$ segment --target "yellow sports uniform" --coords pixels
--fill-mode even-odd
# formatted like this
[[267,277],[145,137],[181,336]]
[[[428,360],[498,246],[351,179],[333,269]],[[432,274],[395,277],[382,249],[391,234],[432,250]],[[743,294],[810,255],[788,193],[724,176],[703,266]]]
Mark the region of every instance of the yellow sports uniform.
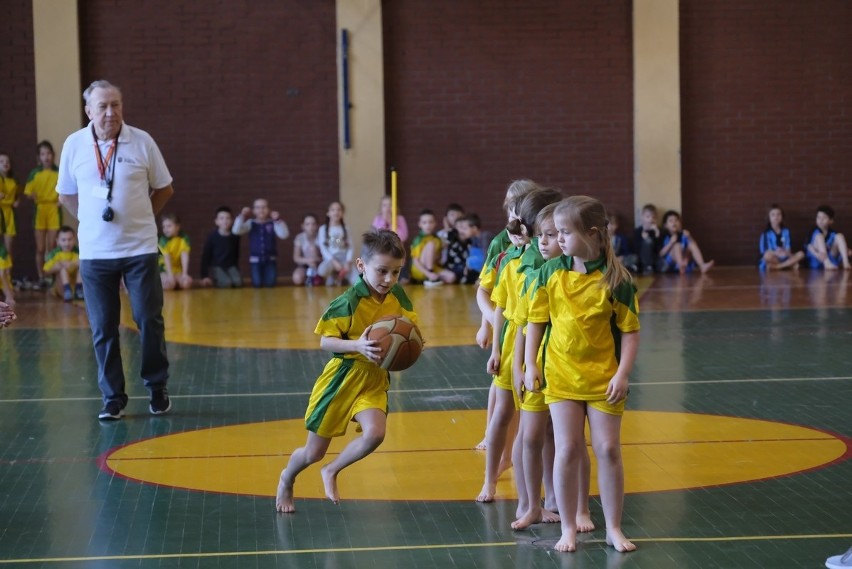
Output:
[[520,258],[524,251],[523,247],[512,247],[505,252],[500,261],[495,283],[491,295],[491,299],[497,307],[502,308],[505,321],[500,336],[500,362],[499,373],[495,375],[493,380],[496,387],[514,392],[512,377],[512,367],[514,360],[514,344],[517,332],[517,328],[513,320],[513,316],[520,290],[522,275],[518,274],[517,270],[520,264]]
[[566,400],[586,401],[592,407],[610,414],[619,415],[623,413],[624,400],[614,405],[606,402],[606,390],[610,381],[617,371],[622,333],[637,332],[640,327],[638,315],[639,311],[636,287],[629,281],[623,282],[613,291],[600,282],[606,267],[604,257],[585,263],[586,275],[573,270],[573,257],[562,256],[544,263],[536,276],[537,282],[529,300],[528,323],[552,323],[543,340],[542,371],[545,399],[548,404]]
[[58,169],[55,165],[49,169],[44,169],[41,165],[30,172],[24,191],[25,196],[32,196],[36,204],[34,215],[34,229],[39,230],[58,230],[62,224],[61,211],[58,201],[58,194],[56,190],[58,178]]
[[161,254],[160,261],[160,272],[166,272],[166,262],[170,263],[172,274],[181,274],[183,271],[181,256],[184,252],[189,253],[191,250],[189,238],[187,234],[181,231],[176,235],[170,238],[165,236],[161,236],[158,243]]
[[[305,417],[306,428],[320,436],[328,438],[345,435],[348,424],[359,413],[367,409],[379,409],[387,415],[388,410],[387,393],[389,386],[389,373],[358,352],[334,354],[313,387]],[[329,305],[316,327],[315,333],[322,336],[346,339],[358,339],[372,323],[385,316],[404,315],[416,323],[417,319],[410,301],[401,286],[395,285],[381,303],[373,297],[368,285],[361,276],[357,282]]]
[[[529,247],[521,257],[518,271],[521,281],[520,293],[514,311],[513,320],[518,330],[526,327],[529,308],[529,297],[537,281],[536,277],[538,270],[545,262],[538,248],[538,239],[533,239]],[[520,402],[520,409],[529,412],[548,412],[548,406],[545,401],[545,395],[541,392],[535,392],[525,391]],[[540,347],[537,358],[540,367],[541,363],[542,349]]]
[[16,226],[13,205],[18,197],[18,186],[15,180],[12,178],[0,176],[0,194],[3,194],[0,198],[0,234],[12,236],[16,236]]
[[8,252],[2,240],[0,240],[0,271],[7,270],[13,266],[11,257]]
[[[498,262],[498,257],[512,245],[511,241],[508,236],[508,231],[504,228],[500,233],[493,238],[490,243],[486,253],[486,257],[479,278],[480,286],[486,290],[493,290],[493,285],[496,278],[496,271],[495,267]],[[484,286],[482,282],[487,282],[490,286]]]
[[[442,243],[441,239],[437,236],[432,234],[423,234],[421,231],[413,240],[411,246],[411,259],[419,258],[422,252],[429,243],[433,243],[435,248],[435,257],[436,261],[430,269],[433,272],[442,269],[438,261],[441,257]],[[411,264],[411,278],[417,281],[423,281],[428,280],[426,276],[416,265]]]

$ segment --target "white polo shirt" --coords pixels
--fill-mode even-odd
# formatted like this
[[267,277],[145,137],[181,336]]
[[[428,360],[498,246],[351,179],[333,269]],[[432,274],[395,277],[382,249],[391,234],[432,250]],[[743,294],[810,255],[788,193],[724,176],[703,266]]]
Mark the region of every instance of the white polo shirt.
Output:
[[[111,205],[115,218],[108,223],[101,218],[108,201],[96,195],[101,182],[91,123],[87,127],[71,134],[65,141],[60,159],[58,181],[56,190],[59,194],[78,195],[79,208],[78,213],[79,224],[78,235],[80,259],[112,259],[157,253],[157,228],[150,198],[151,188],[162,189],[171,184],[172,178],[157,145],[148,133],[126,124],[122,125],[118,141]],[[106,157],[112,144],[110,141],[98,141],[102,158]]]

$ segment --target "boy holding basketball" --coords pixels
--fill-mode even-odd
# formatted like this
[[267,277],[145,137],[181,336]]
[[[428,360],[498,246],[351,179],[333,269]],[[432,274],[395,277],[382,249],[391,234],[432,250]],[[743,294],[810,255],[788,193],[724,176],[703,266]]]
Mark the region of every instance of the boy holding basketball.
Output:
[[333,503],[339,502],[336,478],[341,470],[367,456],[381,444],[385,436],[389,374],[378,366],[383,357],[377,341],[368,339],[371,324],[386,316],[402,315],[417,323],[417,317],[407,296],[397,282],[405,260],[405,248],[396,233],[386,229],[364,234],[362,253],[355,263],[361,278],[329,305],[316,327],[315,333],[321,335],[320,348],[333,352],[333,356],[316,382],[311,394],[305,418],[308,435],[305,445],[295,450],[280,477],[276,498],[276,512],[294,513],[293,488],[297,475],[310,465],[319,461],[325,456],[332,438],[344,435],[350,421],[358,422],[363,434],[348,444],[338,456],[322,468],[321,472],[326,494]]

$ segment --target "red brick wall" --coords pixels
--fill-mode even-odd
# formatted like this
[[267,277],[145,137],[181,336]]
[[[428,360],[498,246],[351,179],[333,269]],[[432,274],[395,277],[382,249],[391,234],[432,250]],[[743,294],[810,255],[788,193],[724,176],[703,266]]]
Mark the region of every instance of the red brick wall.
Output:
[[[294,236],[300,229],[301,215],[309,211],[323,216],[329,202],[338,198],[337,88],[335,10],[333,1],[272,0],[234,1],[197,1],[147,0],[143,2],[118,2],[114,0],[81,0],[82,85],[103,77],[123,88],[125,122],[149,132],[160,146],[174,179],[175,195],[164,211],[177,212],[193,242],[193,274],[198,274],[203,241],[213,228],[214,209],[223,204],[237,211],[257,197],[268,198],[271,207],[280,211]],[[292,241],[279,242],[279,274],[286,274],[292,263]],[[243,263],[247,256],[247,243],[243,243]]]
[[[37,154],[35,149],[37,141],[33,33],[33,14],[31,0],[4,0],[3,16],[0,21],[0,100],[0,151],[10,154],[14,175],[22,191],[30,170],[37,165]],[[33,202],[23,197],[16,214],[18,235],[13,246],[15,251],[13,274],[16,278],[21,275],[35,275],[34,242],[32,223]]]
[[708,256],[724,264],[756,264],[758,236],[765,225],[768,206],[775,201],[783,206],[795,241],[800,247],[814,219],[816,206],[827,201],[837,212],[835,227],[852,234],[852,53],[850,40],[852,27],[852,3],[845,0],[821,0],[817,2],[744,0],[680,0],[683,157],[683,209],[685,226],[691,230]]
[[467,0],[463,2],[383,2],[386,102],[387,164],[396,166],[400,173],[401,207],[411,225],[416,225],[418,210],[429,207],[442,215],[447,202],[456,201],[482,216],[487,228],[498,230],[506,224],[501,207],[509,181],[525,177],[561,187],[568,193],[589,193],[629,216],[632,209],[633,182],[632,119],[632,46],[630,1],[538,0]]

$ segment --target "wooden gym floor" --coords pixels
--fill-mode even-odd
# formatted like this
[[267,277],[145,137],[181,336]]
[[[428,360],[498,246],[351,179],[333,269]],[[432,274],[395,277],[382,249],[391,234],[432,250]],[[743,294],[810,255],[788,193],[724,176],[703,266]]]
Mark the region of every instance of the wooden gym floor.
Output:
[[[101,406],[89,331],[82,305],[64,303],[40,293],[21,293],[18,322],[0,335],[0,566],[63,568],[244,567],[383,567],[654,568],[683,567],[820,567],[827,556],[845,551],[852,542],[852,304],[848,272],[759,273],[756,269],[720,269],[709,274],[640,278],[642,338],[623,430],[627,490],[624,529],[640,548],[632,554],[618,554],[604,544],[602,529],[583,537],[577,554],[557,554],[550,548],[559,534],[558,525],[540,525],[527,532],[510,531],[515,507],[511,473],[504,475],[496,504],[480,505],[473,501],[481,485],[484,455],[472,449],[483,435],[487,391],[486,354],[472,344],[478,320],[473,287],[409,288],[429,347],[413,369],[391,375],[389,437],[377,452],[340,475],[343,502],[336,506],[324,500],[317,468],[304,472],[296,485],[297,514],[275,514],[273,496],[280,470],[305,436],[302,418],[310,386],[326,360],[311,332],[324,306],[341,289],[307,288],[226,291],[202,290],[167,294],[165,310],[174,412],[158,419],[147,415],[147,396],[138,378],[139,346],[128,317],[123,353],[131,398],[124,421],[100,424],[95,417]],[[598,527],[604,524],[597,497],[591,511]]]

